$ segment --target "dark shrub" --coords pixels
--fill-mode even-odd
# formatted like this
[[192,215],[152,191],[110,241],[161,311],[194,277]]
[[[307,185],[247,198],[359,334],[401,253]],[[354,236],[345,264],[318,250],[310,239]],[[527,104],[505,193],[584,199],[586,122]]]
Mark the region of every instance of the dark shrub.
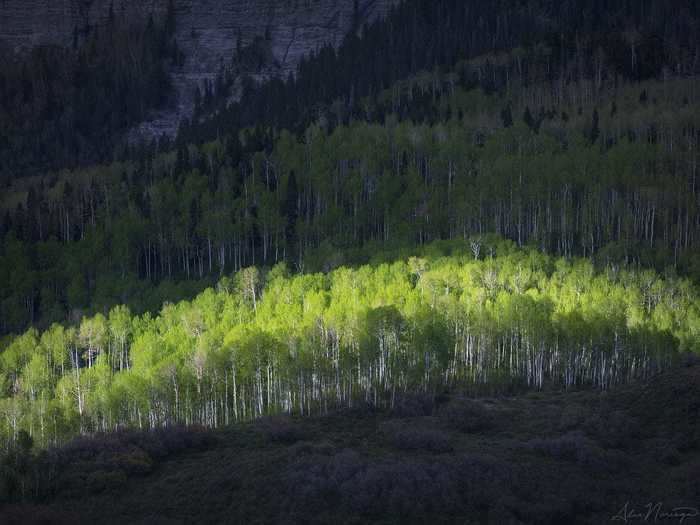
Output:
[[282,493],[286,496],[284,505],[290,513],[301,513],[307,516],[324,509],[331,504],[337,504],[341,485],[354,477],[357,472],[364,468],[366,462],[355,452],[346,448],[334,455],[320,454],[300,455],[281,476],[285,487]]
[[200,450],[213,446],[217,442],[212,433],[199,428],[174,427],[149,431],[130,431],[124,430],[108,434],[99,434],[79,437],[62,447],[51,449],[37,457],[38,470],[47,473],[38,480],[40,494],[47,495],[62,493],[78,497],[87,492],[100,492],[123,484],[127,477],[150,474],[157,462],[170,455],[185,450]]
[[[681,431],[675,432],[672,439],[675,447],[681,452],[694,451],[700,449],[700,426],[696,426],[693,428],[689,428],[685,431]],[[693,424],[697,425],[697,423]]]
[[517,485],[517,477],[512,467],[504,460],[485,454],[466,454],[449,459],[449,468],[453,477],[453,482],[460,491],[465,502],[469,507],[486,508],[491,508],[508,492],[509,488]]
[[430,465],[416,461],[392,462],[370,463],[350,480],[344,483],[341,490],[344,505],[356,513],[374,516],[390,516],[397,520],[407,516],[429,512],[441,499],[435,488]]
[[579,405],[573,404],[566,404],[561,412],[558,426],[560,430],[566,431],[578,428],[582,425],[586,418],[586,412],[584,408]]
[[305,439],[305,434],[301,426],[295,422],[288,416],[279,415],[275,416],[262,417],[255,422],[255,428],[269,441],[290,444]]
[[404,393],[396,397],[391,413],[392,417],[404,418],[428,416],[432,415],[435,405],[435,401],[432,395],[428,394],[415,393]]
[[537,438],[529,441],[524,445],[526,449],[557,459],[571,461],[592,470],[605,471],[619,469],[625,462],[624,455],[611,451],[606,451],[579,431],[573,431],[558,437],[548,438]]
[[645,443],[645,448],[651,456],[659,459],[663,463],[667,465],[679,465],[681,461],[681,455],[673,440],[659,438],[653,439]]
[[149,431],[123,431],[116,434],[117,439],[124,445],[132,445],[143,450],[150,456],[154,458],[164,458],[171,454],[190,449],[202,450],[210,448],[218,443],[218,439],[214,433],[203,427],[196,427],[172,426],[174,427],[161,428]]
[[73,525],[80,522],[78,516],[66,511],[61,511],[41,505],[25,505],[19,505],[5,506],[0,511],[0,522],[4,525],[44,525],[48,524],[55,525]]
[[327,456],[333,455],[336,451],[336,450],[332,443],[327,442],[315,443],[307,441],[300,441],[290,447],[289,451],[291,457],[298,457],[314,455]]
[[620,410],[609,411],[605,410],[587,419],[584,424],[584,428],[589,435],[597,439],[604,447],[625,449],[631,446],[638,441],[640,434],[640,425],[637,419]]
[[438,453],[450,452],[452,448],[448,434],[440,430],[434,429],[428,429],[408,424],[403,424],[397,421],[391,421],[381,426],[381,432],[385,435],[388,442],[394,447],[400,450],[407,450],[426,451]]
[[561,436],[552,438],[538,438],[528,441],[525,445],[526,448],[557,459],[562,459],[575,461],[580,457],[586,454],[588,449],[592,446],[592,441],[580,432],[570,432]]
[[521,525],[523,522],[518,519],[513,513],[512,511],[502,504],[499,503],[488,511],[487,522],[489,523],[501,525]]
[[153,459],[144,451],[138,448],[134,448],[127,452],[114,455],[111,459],[113,468],[116,468],[130,476],[137,475],[144,475],[150,473],[153,467],[154,463]]
[[406,429],[397,433],[393,437],[393,442],[395,447],[401,450],[424,450],[437,453],[449,452],[453,450],[449,440],[449,436],[444,432],[437,430],[413,429]]
[[441,412],[441,417],[445,422],[449,428],[462,432],[469,433],[473,433],[485,431],[493,428],[496,422],[496,418],[491,409],[485,406],[483,402],[470,399],[460,399],[450,402]]
[[687,501],[696,501],[700,500],[700,485],[697,481],[700,477],[700,457],[693,460],[674,467],[671,471],[671,477],[675,482],[679,488],[678,493],[678,497]]
[[354,418],[352,419],[370,417],[376,415],[380,410],[374,405],[363,400],[354,401],[352,407],[341,407],[334,411],[331,415],[336,417],[345,418]]
[[114,489],[127,483],[127,476],[125,472],[120,470],[105,471],[101,470],[89,474],[85,480],[85,485],[89,488],[90,492],[97,493],[107,490]]

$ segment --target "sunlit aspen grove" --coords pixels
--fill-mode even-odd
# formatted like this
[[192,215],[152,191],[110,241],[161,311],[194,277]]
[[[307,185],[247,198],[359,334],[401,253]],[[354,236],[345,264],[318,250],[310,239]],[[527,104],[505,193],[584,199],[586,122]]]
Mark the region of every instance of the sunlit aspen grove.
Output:
[[54,325],[42,332],[33,329],[3,341],[0,363],[4,399],[0,400],[0,428],[6,444],[24,430],[41,444],[56,444],[79,432],[108,431],[128,426],[145,429],[179,424],[217,426],[277,413],[318,414],[360,403],[391,408],[396,396],[412,390],[436,395],[446,389],[484,386],[510,391],[519,388],[541,389],[551,384],[567,389],[591,386],[599,389],[651,375],[672,365],[682,352],[700,352],[700,303],[696,287],[686,279],[611,265],[597,270],[588,260],[550,257],[535,249],[518,249],[512,241],[474,237],[470,242],[436,242],[408,257],[351,267],[340,267],[326,273],[294,274],[282,263],[264,271],[250,266],[223,278],[192,300],[164,305],[157,315],[134,316],[125,305],[112,308],[108,315],[85,316],[78,324]]

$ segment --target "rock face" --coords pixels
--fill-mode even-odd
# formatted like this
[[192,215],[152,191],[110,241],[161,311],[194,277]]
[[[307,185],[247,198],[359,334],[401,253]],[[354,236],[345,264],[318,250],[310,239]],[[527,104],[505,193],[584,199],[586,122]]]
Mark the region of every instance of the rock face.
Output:
[[[178,44],[186,56],[184,66],[171,72],[177,96],[176,108],[157,114],[133,131],[137,135],[173,135],[180,119],[192,112],[194,87],[206,78],[214,78],[222,63],[229,63],[234,54],[239,34],[244,46],[266,34],[273,59],[265,68],[265,74],[279,74],[285,76],[294,69],[303,56],[327,43],[338,45],[352,26],[355,0],[175,0]],[[106,22],[111,3],[116,11],[125,10],[132,16],[146,16],[150,13],[163,14],[168,0],[0,0],[0,40],[17,52],[42,44],[70,45],[75,29]],[[385,14],[397,0],[357,0],[358,12],[364,22]]]
[[110,6],[113,6],[115,13],[126,12],[129,16],[146,17],[151,13],[158,14],[164,13],[167,5],[167,0],[0,0],[0,43],[3,49],[21,53],[34,47],[47,44],[71,46],[76,29],[81,34],[86,27],[104,24],[108,19]]

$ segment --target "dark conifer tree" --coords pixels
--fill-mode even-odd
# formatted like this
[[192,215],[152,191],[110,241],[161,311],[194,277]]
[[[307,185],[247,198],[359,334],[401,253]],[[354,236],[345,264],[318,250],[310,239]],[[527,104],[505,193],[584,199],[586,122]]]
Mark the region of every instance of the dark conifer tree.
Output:
[[594,109],[592,117],[592,123],[590,135],[590,139],[592,144],[594,144],[598,138],[600,134],[599,121],[599,115],[597,109]]
[[529,128],[534,130],[536,125],[535,121],[532,115],[529,107],[526,107],[526,108],[523,115],[523,120],[524,122]]

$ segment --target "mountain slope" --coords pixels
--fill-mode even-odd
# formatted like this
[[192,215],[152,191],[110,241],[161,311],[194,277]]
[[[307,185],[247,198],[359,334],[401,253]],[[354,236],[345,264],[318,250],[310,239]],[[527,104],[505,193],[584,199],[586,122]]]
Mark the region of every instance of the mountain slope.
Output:
[[[369,21],[385,14],[395,0],[362,0],[357,3],[357,20],[353,0],[294,1],[258,0],[253,2],[246,0],[178,0],[174,2],[176,18],[176,39],[184,56],[184,63],[170,69],[177,100],[176,107],[153,115],[153,119],[134,130],[134,134],[149,137],[175,133],[179,119],[189,115],[192,109],[194,89],[206,79],[213,80],[222,64],[228,65],[234,56],[239,40],[244,45],[251,43],[258,37],[267,36],[273,61],[265,66],[265,75],[278,74],[284,77],[295,69],[302,57],[326,44],[338,45],[355,23]],[[46,44],[71,45],[76,30],[82,36],[90,27],[106,25],[111,5],[116,13],[125,12],[134,17],[164,16],[168,0],[63,0],[56,2],[45,2],[21,0],[5,0],[0,3],[0,41],[18,53]]]
[[[592,392],[548,392],[515,398],[466,398],[456,393],[433,400],[417,396],[401,399],[393,412],[377,412],[363,408],[314,418],[270,418],[212,433],[172,429],[153,434],[126,433],[82,439],[37,459],[36,482],[43,496],[35,500],[43,506],[4,507],[5,523],[97,523],[389,523],[600,524],[633,511],[647,513],[647,504],[659,504],[659,512],[684,512],[683,524],[698,524],[700,457],[700,366],[692,364],[604,394]],[[46,476],[52,471],[57,474],[48,482]]]

